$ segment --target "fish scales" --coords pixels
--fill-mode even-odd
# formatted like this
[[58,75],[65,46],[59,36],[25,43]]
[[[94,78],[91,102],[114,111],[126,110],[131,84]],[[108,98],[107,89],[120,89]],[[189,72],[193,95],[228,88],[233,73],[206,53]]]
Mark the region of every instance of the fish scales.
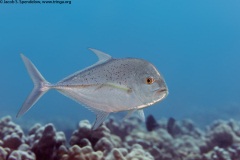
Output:
[[76,73],[61,81],[58,83],[63,85],[66,84],[78,85],[79,84],[85,85],[98,84],[103,84],[108,82],[117,83],[120,85],[128,85],[128,80],[132,79],[129,77],[135,74],[136,69],[141,68],[141,64],[138,63],[139,59],[134,59],[128,58],[126,59],[112,59],[107,62],[104,63],[89,69]]
[[[56,84],[62,88],[65,85],[64,89],[60,89],[60,92],[67,94],[72,94],[66,92],[74,92],[71,98],[74,97],[73,99],[77,101],[86,106],[90,103],[93,108],[101,110],[107,112],[117,112],[123,110],[129,110],[136,106],[137,106],[142,102],[138,101],[133,101],[130,99],[136,99],[135,94],[132,94],[131,91],[132,82],[131,81],[136,73],[137,69],[142,67],[142,63],[133,63],[141,60],[136,59],[132,59],[112,59],[109,61],[96,67],[91,68],[73,75],[66,79]],[[71,88],[75,86],[80,86],[74,90]],[[114,88],[118,90],[111,90],[111,86],[115,86]],[[105,98],[108,97],[108,99]],[[78,99],[81,98],[81,100]]]

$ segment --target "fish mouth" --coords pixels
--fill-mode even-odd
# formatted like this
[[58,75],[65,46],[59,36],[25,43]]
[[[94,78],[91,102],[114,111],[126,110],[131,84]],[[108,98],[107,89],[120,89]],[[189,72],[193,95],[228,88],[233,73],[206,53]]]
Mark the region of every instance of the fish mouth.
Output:
[[158,93],[167,92],[169,91],[165,88],[163,89],[161,89],[157,90]]
[[158,88],[152,91],[155,92],[160,93],[167,92],[168,92],[168,89],[166,88]]
[[168,89],[166,88],[162,88],[157,90],[156,89],[155,95],[157,95],[161,97],[160,99],[161,99],[165,98],[168,94]]
[[157,89],[156,89],[154,94],[152,98],[152,104],[153,104],[162,100],[167,97],[168,93],[168,89],[166,88],[159,88]]

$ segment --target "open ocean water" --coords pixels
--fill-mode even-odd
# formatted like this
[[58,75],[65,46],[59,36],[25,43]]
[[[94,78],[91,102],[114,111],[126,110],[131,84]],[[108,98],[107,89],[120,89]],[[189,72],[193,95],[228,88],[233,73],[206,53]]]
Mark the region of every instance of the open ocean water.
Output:
[[[102,1],[71,0],[71,4],[44,4],[30,3],[7,4],[2,0],[0,4],[0,75],[0,116],[10,115],[14,118],[23,102],[32,89],[33,85],[31,80],[20,57],[21,52],[30,59],[49,82],[54,83],[71,74],[96,62],[98,58],[86,48],[91,47],[105,52],[116,58],[132,57],[144,59],[154,64],[164,77],[169,89],[169,96],[163,101],[145,109],[146,116],[151,114],[157,119],[172,117],[177,120],[188,118],[193,120],[198,126],[203,126],[216,119],[232,119],[240,120],[240,10],[240,0],[229,1],[223,0],[208,0],[194,1],[190,0],[176,1],[156,0],[152,1],[142,0]],[[61,121],[62,125],[74,123],[74,125],[80,120],[87,119],[92,122],[96,119],[94,114],[84,107],[55,91],[50,91],[40,99],[36,105],[22,117],[18,119],[13,118],[15,122],[27,123]]]

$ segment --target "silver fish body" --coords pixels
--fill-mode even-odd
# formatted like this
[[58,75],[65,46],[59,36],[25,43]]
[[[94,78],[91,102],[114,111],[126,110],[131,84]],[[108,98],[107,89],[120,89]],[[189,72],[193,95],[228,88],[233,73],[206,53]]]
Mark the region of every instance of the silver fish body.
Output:
[[149,106],[161,100],[167,96],[168,90],[164,79],[153,65],[145,60],[132,58],[118,59],[114,59],[110,56],[102,52],[95,49],[90,49],[99,57],[99,61],[95,64],[83,70],[77,72],[67,77],[55,84],[51,84],[45,80],[30,60],[28,60],[25,56],[21,55],[28,71],[34,83],[34,89],[24,103],[17,116],[24,114],[29,109],[30,109],[43,94],[50,89],[55,89],[66,96],[85,106],[96,114],[96,120],[93,129],[98,128],[103,122],[110,112],[129,111],[130,115],[134,110],[138,112],[140,117],[144,120],[144,115],[142,108]]

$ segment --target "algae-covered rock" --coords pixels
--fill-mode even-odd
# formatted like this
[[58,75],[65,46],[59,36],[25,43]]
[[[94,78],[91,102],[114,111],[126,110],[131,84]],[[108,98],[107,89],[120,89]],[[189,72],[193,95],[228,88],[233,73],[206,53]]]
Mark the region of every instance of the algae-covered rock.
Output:
[[[234,143],[240,143],[240,137],[236,134],[236,130],[235,131],[233,127],[233,122],[229,123],[225,121],[215,121],[208,129],[207,136],[208,140],[208,144],[210,148],[214,148],[216,146],[223,148],[229,147],[230,146]],[[235,125],[235,130],[236,128],[236,126]],[[232,125],[230,125],[231,123]]]
[[[113,147],[120,147],[121,141],[121,140],[118,136],[111,134],[111,131],[104,125],[100,126],[98,129],[94,130],[91,129],[92,127],[88,120],[84,120],[79,122],[78,129],[74,131],[72,136],[71,137],[70,141],[70,145],[77,145],[82,146],[82,139],[88,139],[88,141],[92,144],[93,148],[97,143],[100,143],[99,140],[105,137],[106,138],[107,138],[110,143],[111,143]],[[102,143],[105,140],[101,140]]]
[[75,145],[71,147],[70,147],[68,152],[67,153],[62,155],[60,158],[60,160],[103,160],[103,153],[101,151],[97,151],[95,152],[92,148],[91,146],[80,147],[76,145]]
[[5,160],[7,157],[8,153],[1,145],[0,147],[0,160]]
[[30,151],[26,152],[28,151],[14,150],[9,156],[7,160],[36,160],[36,157],[34,153]]
[[16,149],[23,143],[25,143],[25,137],[23,131],[20,126],[12,122],[12,120],[11,116],[7,116],[0,119],[0,139],[1,139],[3,143],[2,146],[12,149]]
[[37,123],[30,129],[26,136],[21,127],[13,122],[9,115],[0,119],[0,160],[92,160],[90,159],[99,160],[154,160],[204,160],[238,160],[240,156],[240,122],[233,120],[225,121],[219,120],[208,126],[205,132],[197,128],[191,120],[185,120],[179,121],[175,120],[170,123],[169,120],[164,120],[157,121],[157,127],[154,127],[150,130],[145,128],[142,123],[137,117],[132,117],[122,122],[116,120],[112,118],[96,130],[91,129],[91,124],[86,120],[80,121],[78,127],[73,133],[68,144],[66,140],[64,132],[56,131],[55,125],[51,123],[44,125]]
[[30,133],[30,135],[28,139],[28,142],[31,148],[31,149],[36,155],[38,159],[39,160],[44,160],[48,159],[49,160],[54,159],[58,156],[57,153],[60,146],[65,144],[66,142],[65,136],[63,132],[56,132],[56,130],[53,124],[48,124],[44,126],[40,126],[38,125],[33,128],[32,129],[29,133]]

